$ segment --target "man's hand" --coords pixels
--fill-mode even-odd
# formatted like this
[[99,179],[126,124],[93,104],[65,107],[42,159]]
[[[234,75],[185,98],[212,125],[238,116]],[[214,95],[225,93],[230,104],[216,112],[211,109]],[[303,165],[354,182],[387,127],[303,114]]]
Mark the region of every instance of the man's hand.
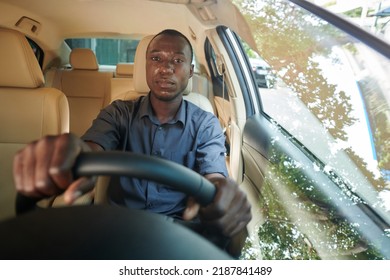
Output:
[[78,196],[93,188],[92,179],[84,177],[74,180],[72,172],[72,168],[78,155],[82,152],[91,151],[95,144],[89,145],[73,134],[63,134],[58,136],[47,136],[39,140],[29,144],[15,155],[13,167],[15,185],[18,192],[25,196],[39,198],[47,197],[65,192],[64,197],[66,203],[71,204]]
[[209,205],[201,208],[192,198],[189,199],[186,210],[184,212],[183,219],[188,220],[193,219],[199,212],[199,216],[203,224],[220,232],[227,237],[233,237],[244,229],[251,219],[251,208],[244,192],[239,189],[237,184],[232,180],[228,178],[214,176],[208,179],[216,186],[216,195],[213,202]]

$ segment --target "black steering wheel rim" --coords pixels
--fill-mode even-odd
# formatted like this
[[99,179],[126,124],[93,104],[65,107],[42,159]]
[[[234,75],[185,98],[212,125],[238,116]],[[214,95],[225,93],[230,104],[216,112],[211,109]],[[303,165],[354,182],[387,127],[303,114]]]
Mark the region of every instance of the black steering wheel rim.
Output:
[[97,152],[81,153],[77,159],[74,169],[75,176],[79,177],[83,176],[106,175],[112,175],[125,176],[154,181],[171,187],[178,191],[180,191],[194,197],[201,205],[205,206],[212,202],[215,195],[216,190],[214,185],[202,176],[192,170],[174,162],[166,160],[161,158],[128,152],[111,151],[113,152]]
[[[0,223],[0,259],[153,259],[231,259],[230,255],[199,235],[185,227],[173,222],[167,217],[140,210],[133,210],[121,207],[103,205],[95,206],[77,206],[39,210],[27,213]],[[75,176],[115,175],[132,176],[143,179],[150,179],[161,183],[168,184],[195,197],[201,204],[206,205],[213,200],[215,192],[215,186],[198,174],[180,165],[166,160],[129,153],[115,152],[98,152],[94,153],[83,153],[77,160],[74,170]]]

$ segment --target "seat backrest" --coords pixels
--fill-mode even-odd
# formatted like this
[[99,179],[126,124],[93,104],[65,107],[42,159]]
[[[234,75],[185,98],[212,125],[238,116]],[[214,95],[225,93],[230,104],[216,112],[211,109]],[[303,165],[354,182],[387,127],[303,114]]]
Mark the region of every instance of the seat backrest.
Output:
[[15,214],[14,209],[16,192],[14,186],[12,171],[13,158],[16,152],[30,142],[38,139],[46,135],[52,135],[64,133],[69,131],[69,109],[67,99],[63,93],[57,89],[44,87],[44,77],[36,58],[25,36],[17,31],[0,28],[0,220],[11,217]]
[[111,80],[111,102],[117,99],[121,99],[123,100],[130,99],[134,99],[133,95],[135,91],[134,90],[133,76],[134,68],[134,63],[118,63],[116,66],[115,76]]
[[70,108],[70,131],[81,137],[87,129],[91,126],[92,122],[96,117],[102,108],[109,104],[111,100],[111,78],[113,78],[113,72],[105,71],[99,71],[99,65],[95,55],[91,49],[75,48],[70,52],[70,61],[71,69],[57,69],[56,74],[54,86],[64,92],[68,99]]
[[184,91],[183,98],[188,101],[196,105],[206,111],[215,114],[214,109],[209,99],[205,96],[199,93],[192,91],[193,79],[194,78],[190,78],[186,90]]
[[136,92],[140,95],[147,95],[150,90],[147,84],[146,75],[146,54],[147,48],[150,42],[153,38],[154,37],[153,35],[149,35],[142,38],[139,43],[136,50],[134,60],[134,71],[133,75],[134,85],[135,92]]
[[133,78],[134,68],[134,64],[132,63],[119,63],[116,65],[115,78]]
[[[134,65],[134,76],[133,74],[134,82],[134,87],[136,92],[140,95],[144,95],[149,92],[149,88],[147,84],[146,75],[146,53],[147,47],[151,40],[155,36],[149,35],[142,39],[137,47],[135,56]],[[196,105],[202,109],[206,111],[210,112],[214,114],[214,110],[211,103],[207,97],[199,93],[192,91],[192,79],[189,80],[188,84],[184,92],[183,97],[186,100]]]

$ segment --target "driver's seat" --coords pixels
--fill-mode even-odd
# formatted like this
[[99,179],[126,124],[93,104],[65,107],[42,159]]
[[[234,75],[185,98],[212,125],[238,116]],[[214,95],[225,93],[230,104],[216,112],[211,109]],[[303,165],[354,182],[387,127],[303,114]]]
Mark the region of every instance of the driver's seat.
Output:
[[12,166],[14,154],[28,143],[44,136],[69,132],[69,109],[67,99],[63,93],[57,89],[44,87],[44,76],[32,49],[26,38],[22,33],[10,29],[0,28],[0,143],[0,220],[10,217],[15,216],[15,199],[16,193],[13,180]]

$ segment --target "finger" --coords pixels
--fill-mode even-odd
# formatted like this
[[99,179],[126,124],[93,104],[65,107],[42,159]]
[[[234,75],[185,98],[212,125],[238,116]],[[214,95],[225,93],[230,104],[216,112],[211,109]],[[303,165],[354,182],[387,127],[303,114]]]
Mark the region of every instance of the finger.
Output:
[[251,218],[251,214],[249,213],[243,213],[233,218],[226,216],[218,220],[206,222],[206,225],[217,229],[225,236],[228,237],[232,237],[238,233],[246,227]]
[[222,234],[229,237],[233,236],[243,229],[250,220],[251,218],[251,208],[246,198],[246,196],[241,190],[236,190],[236,194],[234,198],[229,205],[228,210],[220,218],[212,220],[208,220],[204,221],[205,224],[212,227],[217,228],[221,230]]
[[53,147],[52,143],[54,142],[54,136],[47,136],[38,141],[35,148],[35,159],[36,163],[35,172],[35,180],[34,184],[37,192],[38,192],[46,196],[50,196],[59,193],[59,189],[55,185],[51,179],[48,171],[49,169],[51,158],[53,151]]
[[18,192],[23,192],[23,178],[22,174],[23,170],[23,150],[22,150],[15,154],[13,164],[13,174],[15,187]]
[[240,231],[248,224],[251,219],[251,207],[246,197],[245,193],[241,191],[238,192],[231,208],[230,215],[227,215],[222,222],[224,225],[224,234],[231,237],[238,233]]
[[22,152],[21,157],[22,162],[20,163],[21,173],[21,187],[22,193],[33,196],[37,196],[38,194],[35,190],[34,186],[35,178],[35,162],[34,153],[35,143],[31,143],[33,144],[26,146]]
[[207,220],[211,220],[209,221],[215,220],[225,215],[228,210],[235,195],[236,189],[236,185],[232,180],[223,178],[217,178],[211,181],[215,186],[217,191],[213,201],[210,205],[201,209],[202,219]]
[[186,208],[183,213],[183,219],[188,221],[193,219],[196,217],[198,213],[200,208],[200,204],[196,202],[194,198],[193,197],[189,197],[188,199]]
[[64,200],[66,204],[70,204],[74,203],[75,200],[84,194],[90,191],[94,188],[95,184],[95,178],[83,177],[81,177],[73,182],[64,193]]
[[76,158],[81,151],[81,147],[76,138],[71,134],[64,134],[59,136],[56,140],[52,159],[50,163],[49,173],[51,178],[56,185],[61,189],[65,189],[72,183],[73,179],[72,168],[75,162]]
[[240,204],[240,208],[239,210],[235,209],[231,214],[232,215],[227,215],[220,220],[222,221],[220,221],[223,233],[226,236],[231,237],[235,235],[243,229],[244,229],[251,219],[251,216],[250,207],[248,203],[244,202],[244,203]]

